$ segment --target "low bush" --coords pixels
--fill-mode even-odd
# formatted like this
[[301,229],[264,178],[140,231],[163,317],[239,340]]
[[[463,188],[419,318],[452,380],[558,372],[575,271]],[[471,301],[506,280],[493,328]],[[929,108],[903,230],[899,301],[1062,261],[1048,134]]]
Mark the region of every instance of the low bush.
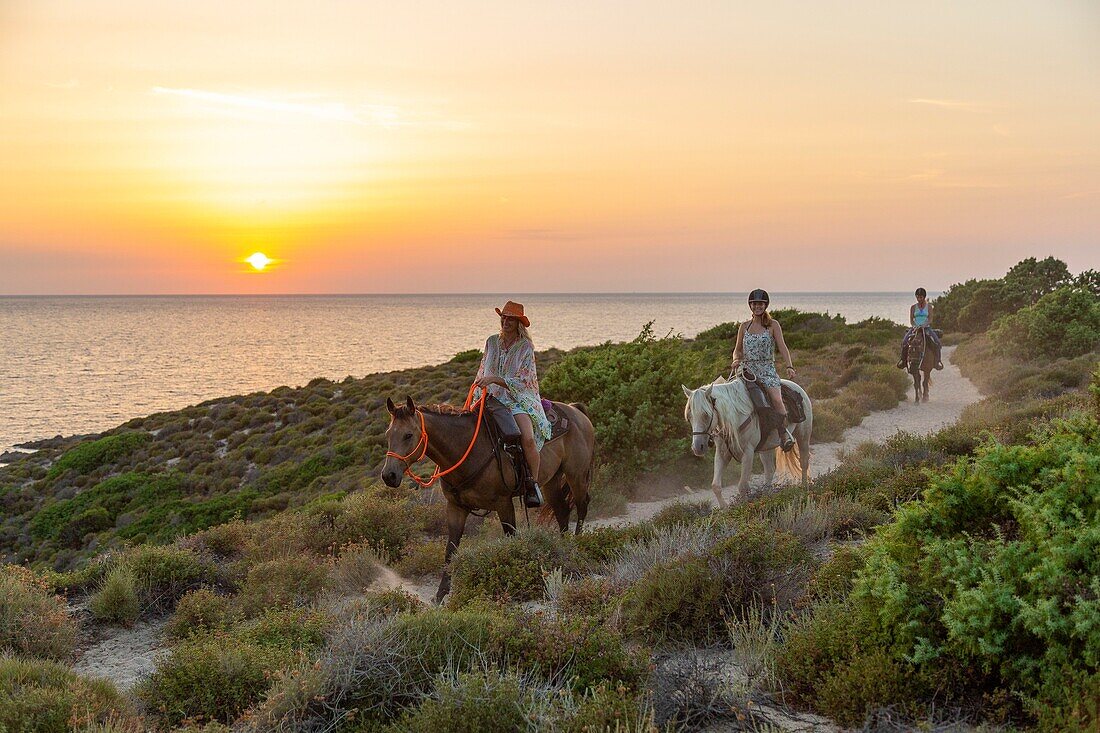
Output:
[[82,474],[87,474],[104,465],[127,455],[153,439],[148,432],[124,432],[80,444],[66,452],[50,467],[47,477],[53,478],[69,470]]
[[622,622],[625,633],[641,635],[658,643],[676,640],[707,640],[713,638],[720,628],[721,614],[723,610],[723,591],[721,579],[710,567],[706,559],[701,557],[691,557],[653,567],[636,583],[632,586],[622,601]]
[[237,606],[244,615],[253,616],[272,608],[291,608],[308,604],[316,600],[325,588],[328,581],[328,566],[317,558],[309,556],[279,558],[259,563],[250,568],[236,600]]
[[520,679],[513,674],[491,670],[441,676],[431,694],[413,711],[407,714],[390,728],[395,733],[420,733],[424,731],[443,733],[510,733],[527,728],[526,702]]
[[270,648],[311,653],[320,648],[324,642],[326,633],[333,623],[332,618],[324,612],[314,609],[293,609],[289,610],[269,609],[255,618],[239,624],[232,632],[234,637],[248,643]]
[[455,607],[476,599],[518,602],[539,599],[545,597],[544,574],[556,568],[573,569],[572,548],[560,533],[552,529],[539,527],[520,531],[515,535],[490,540],[474,545],[463,546],[452,561],[454,590],[449,602]]
[[71,657],[76,643],[77,623],[68,615],[65,600],[52,594],[46,581],[26,568],[14,565],[0,566],[0,653],[65,661]]
[[353,544],[342,548],[339,556],[333,564],[331,575],[334,587],[341,592],[349,595],[362,593],[378,578],[384,567],[384,557],[370,544]]
[[169,637],[179,640],[195,634],[204,634],[230,628],[238,619],[237,612],[232,599],[204,588],[186,593],[179,601],[173,615],[167,624],[166,631]]
[[198,722],[214,721],[231,724],[243,711],[262,698],[270,684],[273,673],[289,666],[297,659],[297,655],[287,650],[240,640],[230,635],[220,634],[192,639],[177,645],[170,654],[160,660],[154,673],[136,688],[135,693],[149,711],[169,725],[176,726],[185,721]]
[[126,566],[118,566],[109,571],[98,589],[89,599],[89,608],[95,618],[102,622],[119,624],[130,626],[141,615],[143,590],[139,586],[132,570]]
[[354,617],[378,619],[387,619],[398,614],[406,613],[411,614],[420,612],[428,609],[427,605],[417,597],[400,589],[369,593],[354,602],[347,610],[345,615]]
[[223,559],[236,559],[244,552],[253,535],[254,526],[246,523],[239,519],[214,526],[190,536],[181,541],[181,545],[198,552],[204,552]]
[[608,527],[600,527],[586,531],[575,538],[576,553],[579,561],[592,569],[598,569],[615,560],[619,553],[631,543],[652,537],[654,533],[653,527],[648,523],[640,523]]
[[129,726],[137,726],[133,709],[124,696],[118,693],[110,682],[103,680],[92,680],[77,675],[65,666],[56,662],[5,656],[0,656],[0,730],[24,733],[64,733],[114,721]]
[[810,587],[811,594],[820,599],[844,599],[850,593],[855,577],[865,566],[866,561],[862,548],[854,546],[839,546],[834,549],[832,556],[818,567],[813,576]]
[[1045,294],[1034,303],[998,320],[990,331],[989,336],[998,353],[1028,359],[1074,357],[1096,351],[1100,342],[1100,298],[1087,290],[1066,286]]
[[170,608],[185,593],[205,583],[213,583],[217,577],[217,568],[212,562],[201,557],[192,551],[180,548],[150,545],[143,545],[128,551],[120,558],[119,563],[130,570],[145,596],[145,605],[160,608]]
[[[1094,629],[1100,617],[1100,540],[1091,529],[1100,513],[1100,423],[1080,414],[1037,430],[1028,445],[984,444],[972,459],[962,459],[933,476],[922,500],[900,507],[894,522],[881,528],[866,548],[866,568],[857,571],[846,605],[826,604],[791,631],[779,665],[784,687],[792,696],[850,724],[860,722],[874,705],[918,699],[939,690],[940,703],[961,704],[980,700],[999,717],[1026,713],[1034,720],[1072,720],[1083,729],[1097,721],[1075,695],[1063,695],[1067,680],[1086,692],[1098,671]],[[907,697],[897,689],[902,677],[911,679]]]
[[691,524],[711,514],[713,506],[709,499],[702,502],[679,502],[668,505],[656,513],[649,521],[654,530],[679,524]]
[[407,554],[393,565],[393,569],[402,576],[409,578],[420,578],[441,573],[445,563],[446,539],[432,539],[413,544],[405,549]]

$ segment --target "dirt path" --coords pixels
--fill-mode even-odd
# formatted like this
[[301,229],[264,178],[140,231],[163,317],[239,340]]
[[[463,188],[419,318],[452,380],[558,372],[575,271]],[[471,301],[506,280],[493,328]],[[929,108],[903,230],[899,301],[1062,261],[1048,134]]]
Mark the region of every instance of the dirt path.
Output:
[[[920,435],[929,434],[956,421],[965,407],[981,399],[981,395],[972,382],[963,376],[956,365],[950,361],[956,347],[945,347],[943,351],[945,370],[933,373],[929,402],[917,404],[912,401],[913,389],[909,387],[906,400],[892,409],[871,413],[860,424],[845,431],[839,442],[812,445],[811,474],[816,476],[835,468],[840,462],[842,452],[853,448],[864,442],[882,442],[900,430]],[[685,501],[714,501],[713,493],[706,487],[685,487],[684,494],[657,501],[629,503],[625,515],[594,520],[587,524],[594,527],[634,523],[649,519],[666,506]],[[723,487],[723,497],[731,503],[736,495],[736,479],[732,484]],[[754,489],[761,487],[762,475],[753,477],[752,485]],[[737,469],[735,465],[725,473],[728,481]]]

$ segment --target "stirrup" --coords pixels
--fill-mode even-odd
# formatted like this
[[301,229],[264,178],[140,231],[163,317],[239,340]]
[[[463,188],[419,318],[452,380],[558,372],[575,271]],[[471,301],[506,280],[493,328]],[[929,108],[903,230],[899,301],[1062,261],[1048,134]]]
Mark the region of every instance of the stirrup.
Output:
[[527,486],[524,496],[524,503],[529,508],[537,508],[541,506],[543,502],[543,496],[539,484],[534,481],[530,481]]
[[795,441],[789,430],[781,427],[778,431],[779,433],[779,446],[783,452],[788,452],[792,450],[795,444]]
[[938,361],[935,366],[934,368],[937,370],[943,370],[944,368],[942,361]]
[[901,359],[896,363],[896,368],[902,369],[906,367],[906,361],[905,359]]

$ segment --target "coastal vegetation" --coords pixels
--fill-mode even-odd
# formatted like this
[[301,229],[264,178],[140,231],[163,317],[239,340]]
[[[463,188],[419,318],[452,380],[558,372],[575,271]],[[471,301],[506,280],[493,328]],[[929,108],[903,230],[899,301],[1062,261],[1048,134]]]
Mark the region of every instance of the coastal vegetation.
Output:
[[[0,573],[0,723],[12,730],[66,730],[71,721],[112,730],[385,731],[689,731],[720,720],[740,729],[768,729],[783,706],[817,712],[846,727],[938,729],[955,725],[1085,731],[1100,725],[1100,334],[1090,319],[1098,301],[1087,274],[1074,278],[1048,262],[1024,261],[1001,280],[952,288],[944,297],[946,313],[980,309],[998,287],[1022,294],[983,329],[953,335],[956,362],[986,394],[954,424],[925,437],[900,432],[882,443],[859,446],[807,490],[788,486],[720,511],[705,503],[673,503],[647,521],[564,536],[537,523],[509,538],[488,521],[467,537],[454,561],[453,592],[439,608],[376,579],[435,575],[442,561],[443,512],[429,493],[389,489],[376,481],[387,394],[461,400],[476,353],[433,367],[226,399],[133,421],[110,433],[44,450],[0,471],[3,506],[19,509],[4,522],[4,550],[17,562]],[[695,386],[726,370],[735,324],[725,324],[689,340],[644,329],[635,341],[540,355],[547,396],[587,402],[598,430],[602,466],[596,492],[640,493],[661,474],[681,483],[708,467],[687,461],[680,382]],[[900,328],[876,319],[852,325],[828,315],[778,312],[828,440],[868,412],[897,404],[907,381],[893,365]],[[70,672],[79,626],[102,628],[140,622],[163,623],[166,645],[154,673],[128,694]]]

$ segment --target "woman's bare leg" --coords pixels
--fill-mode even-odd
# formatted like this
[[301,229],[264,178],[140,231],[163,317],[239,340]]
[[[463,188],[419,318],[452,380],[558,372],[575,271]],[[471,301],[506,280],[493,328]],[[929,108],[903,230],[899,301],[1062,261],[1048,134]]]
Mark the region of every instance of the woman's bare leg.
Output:
[[538,481],[540,465],[540,455],[537,448],[533,433],[533,425],[530,416],[523,414],[516,414],[515,417],[521,432],[522,436],[521,440],[524,452],[531,474],[535,481]]

